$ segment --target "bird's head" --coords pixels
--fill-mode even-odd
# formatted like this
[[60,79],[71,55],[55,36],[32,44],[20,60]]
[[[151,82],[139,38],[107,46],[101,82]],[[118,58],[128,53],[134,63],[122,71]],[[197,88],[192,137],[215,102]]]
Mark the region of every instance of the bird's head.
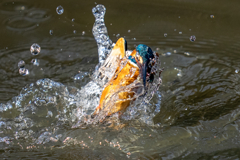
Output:
[[142,75],[143,81],[144,86],[146,86],[146,80],[147,76],[150,76],[151,79],[151,71],[152,65],[150,65],[150,61],[154,58],[154,55],[152,49],[146,45],[142,44],[139,44],[136,49],[137,52],[136,57],[138,61],[138,63],[140,63],[139,67],[140,67]]

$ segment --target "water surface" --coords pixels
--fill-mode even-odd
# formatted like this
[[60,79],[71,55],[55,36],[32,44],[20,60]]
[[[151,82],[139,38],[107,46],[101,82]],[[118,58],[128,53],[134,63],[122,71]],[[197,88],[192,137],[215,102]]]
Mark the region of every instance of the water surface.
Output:
[[[5,0],[0,2],[0,33],[1,37],[0,50],[0,93],[1,111],[0,136],[1,158],[12,159],[31,159],[35,158],[62,159],[211,159],[236,159],[240,157],[239,130],[240,121],[239,90],[239,66],[240,55],[238,34],[240,26],[239,20],[240,16],[239,1],[226,2],[222,0],[204,1],[197,0],[193,1],[184,0],[180,1],[173,0],[131,1],[78,1],[74,0],[66,1],[60,0],[55,2],[43,0],[28,1],[24,0],[14,1]],[[121,119],[119,123],[126,125],[122,128],[118,129],[109,128],[107,124],[84,125],[81,127],[73,128],[79,125],[76,121],[78,114],[77,108],[83,104],[93,107],[98,104],[93,97],[83,97],[84,86],[91,80],[90,76],[98,63],[97,45],[92,34],[92,27],[95,21],[91,11],[97,3],[105,5],[106,9],[105,22],[108,29],[109,36],[114,43],[121,36],[127,40],[129,49],[133,50],[137,44],[144,43],[160,54],[161,66],[165,68],[161,76],[163,83],[149,104],[144,106],[153,112],[158,112],[151,120],[138,118],[129,120]],[[17,63],[22,59],[31,73],[27,76],[19,76]],[[34,57],[30,52],[30,46],[34,43],[38,43],[41,47],[41,53]],[[64,13],[60,15],[56,14],[56,9],[60,4],[64,9]],[[39,59],[40,66],[33,66],[30,61],[35,58]],[[192,42],[188,39],[194,34],[197,40]]]

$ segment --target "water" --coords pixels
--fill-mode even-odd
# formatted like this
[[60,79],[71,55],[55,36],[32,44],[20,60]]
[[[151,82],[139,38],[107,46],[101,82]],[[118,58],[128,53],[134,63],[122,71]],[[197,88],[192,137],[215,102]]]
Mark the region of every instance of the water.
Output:
[[41,47],[36,43],[35,43],[31,45],[30,50],[30,51],[32,55],[38,55],[40,53],[41,49]]
[[[90,85],[92,89],[85,87],[91,80],[92,73],[98,63],[97,46],[91,32],[94,18],[90,10],[96,6],[93,1],[61,1],[54,2],[37,0],[33,2],[24,0],[13,3],[9,0],[0,2],[1,22],[0,36],[5,38],[1,41],[0,48],[1,61],[0,74],[1,126],[0,143],[2,151],[0,157],[10,159],[126,159],[128,155],[130,159],[239,159],[239,153],[239,71],[239,39],[238,32],[240,25],[238,21],[240,14],[238,7],[240,2],[225,3],[225,1],[141,1],[121,1],[117,2],[106,0],[100,2],[106,6],[105,25],[108,30],[109,39],[116,43],[117,37],[112,35],[125,36],[130,50],[140,43],[148,45],[160,54],[161,66],[165,68],[161,75],[162,83],[157,93],[144,109],[154,109],[154,125],[146,123],[137,117],[139,111],[129,107],[129,114],[136,115],[135,119],[128,120],[124,117],[119,123],[125,125],[114,129],[108,125],[116,126],[118,121],[113,118],[108,124],[85,125],[79,126],[83,123],[72,122],[72,113],[83,114],[85,112],[74,112],[78,105],[75,101],[88,106],[97,105],[97,97],[101,93],[97,93],[94,97],[83,97],[84,93],[96,91],[97,85]],[[34,57],[29,54],[29,46],[35,42],[42,46],[41,54],[37,56],[41,63],[39,67],[33,66],[30,62]],[[31,73],[27,76],[19,75],[17,63],[22,59]],[[60,16],[56,14],[55,9],[60,3],[66,11]],[[195,35],[198,39],[192,43],[189,39],[190,35]],[[84,73],[82,78],[74,80],[75,76],[80,73]],[[49,34],[50,29],[54,30],[54,35]],[[171,56],[163,55],[171,51]],[[53,112],[52,117],[48,115],[49,111]],[[163,37],[164,33],[168,33],[168,37]],[[80,31],[73,35],[73,30]],[[70,21],[74,16],[75,22]],[[80,34],[84,29],[85,35]],[[82,102],[77,98],[82,97]],[[90,107],[88,111],[95,108]],[[209,15],[214,15],[213,19]],[[182,35],[178,35],[181,30]],[[49,78],[39,82],[44,78]]]
[[57,14],[59,15],[63,14],[64,10],[64,9],[61,5],[57,7],[56,10]]
[[18,67],[20,68],[24,68],[25,66],[25,62],[22,60],[18,62]]
[[191,37],[189,38],[191,42],[197,41],[196,40],[196,36],[195,35],[191,35],[193,36],[189,36]]

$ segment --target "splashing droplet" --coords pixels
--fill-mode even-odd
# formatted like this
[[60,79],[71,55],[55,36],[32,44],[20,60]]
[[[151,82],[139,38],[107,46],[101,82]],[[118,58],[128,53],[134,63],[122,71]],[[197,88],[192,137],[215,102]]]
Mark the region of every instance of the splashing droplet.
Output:
[[76,34],[76,30],[73,30],[73,33]]
[[167,33],[164,33],[164,37],[167,37]]
[[73,23],[75,20],[75,18],[73,18],[72,21]]
[[37,59],[33,59],[32,58],[31,63],[33,63],[33,65],[39,66],[39,61]]
[[41,49],[41,47],[36,43],[32,44],[32,46],[30,47],[30,51],[32,55],[38,55],[40,53]]
[[189,56],[190,54],[188,52],[184,52],[185,55]]
[[51,35],[53,35],[53,30],[50,30],[49,33]]
[[193,36],[189,36],[191,37],[189,38],[191,42],[194,42],[196,40],[196,36],[195,35],[191,35]]
[[236,73],[240,72],[236,69],[235,72]]
[[22,68],[19,69],[19,74],[25,76],[29,74],[29,73],[28,69]]
[[179,32],[179,34],[182,34],[182,32]]
[[120,35],[121,34],[117,34],[116,37],[119,37]]
[[92,12],[96,19],[103,19],[105,14],[106,10],[105,6],[104,6],[100,4],[98,5],[92,9]]
[[82,31],[82,35],[85,35],[85,31]]
[[20,68],[24,68],[25,66],[25,62],[22,60],[18,62],[18,67]]
[[56,10],[57,14],[61,15],[62,13],[63,15],[64,9],[61,5],[57,7]]
[[128,30],[129,34],[131,31],[132,30]]

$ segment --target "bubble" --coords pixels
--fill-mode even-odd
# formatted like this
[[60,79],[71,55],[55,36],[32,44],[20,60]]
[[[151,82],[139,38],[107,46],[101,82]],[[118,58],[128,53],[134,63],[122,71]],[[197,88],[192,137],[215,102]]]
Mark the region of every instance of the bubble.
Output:
[[37,59],[33,59],[32,58],[31,63],[33,63],[33,65],[39,66],[39,61]]
[[182,34],[182,32],[179,32],[179,34]]
[[103,19],[105,14],[106,10],[105,6],[104,6],[100,4],[98,5],[92,9],[92,12],[96,19]]
[[164,37],[167,37],[167,33],[164,33]]
[[25,66],[25,62],[22,60],[18,62],[18,67],[20,68],[24,68]]
[[85,31],[82,31],[82,35],[85,35]]
[[210,18],[214,18],[214,15],[210,15]]
[[51,35],[53,35],[53,30],[50,30],[49,33]]
[[76,30],[73,30],[73,33],[76,34]]
[[22,68],[19,69],[19,74],[25,76],[29,74],[29,73],[28,69]]
[[31,54],[34,55],[38,55],[40,53],[41,49],[41,47],[36,43],[32,44],[32,46],[30,48]]
[[57,7],[56,10],[57,14],[61,15],[62,13],[63,15],[64,9],[61,5]]
[[193,36],[189,36],[191,37],[189,38],[191,42],[194,42],[196,40],[196,36],[195,35],[191,35]]

